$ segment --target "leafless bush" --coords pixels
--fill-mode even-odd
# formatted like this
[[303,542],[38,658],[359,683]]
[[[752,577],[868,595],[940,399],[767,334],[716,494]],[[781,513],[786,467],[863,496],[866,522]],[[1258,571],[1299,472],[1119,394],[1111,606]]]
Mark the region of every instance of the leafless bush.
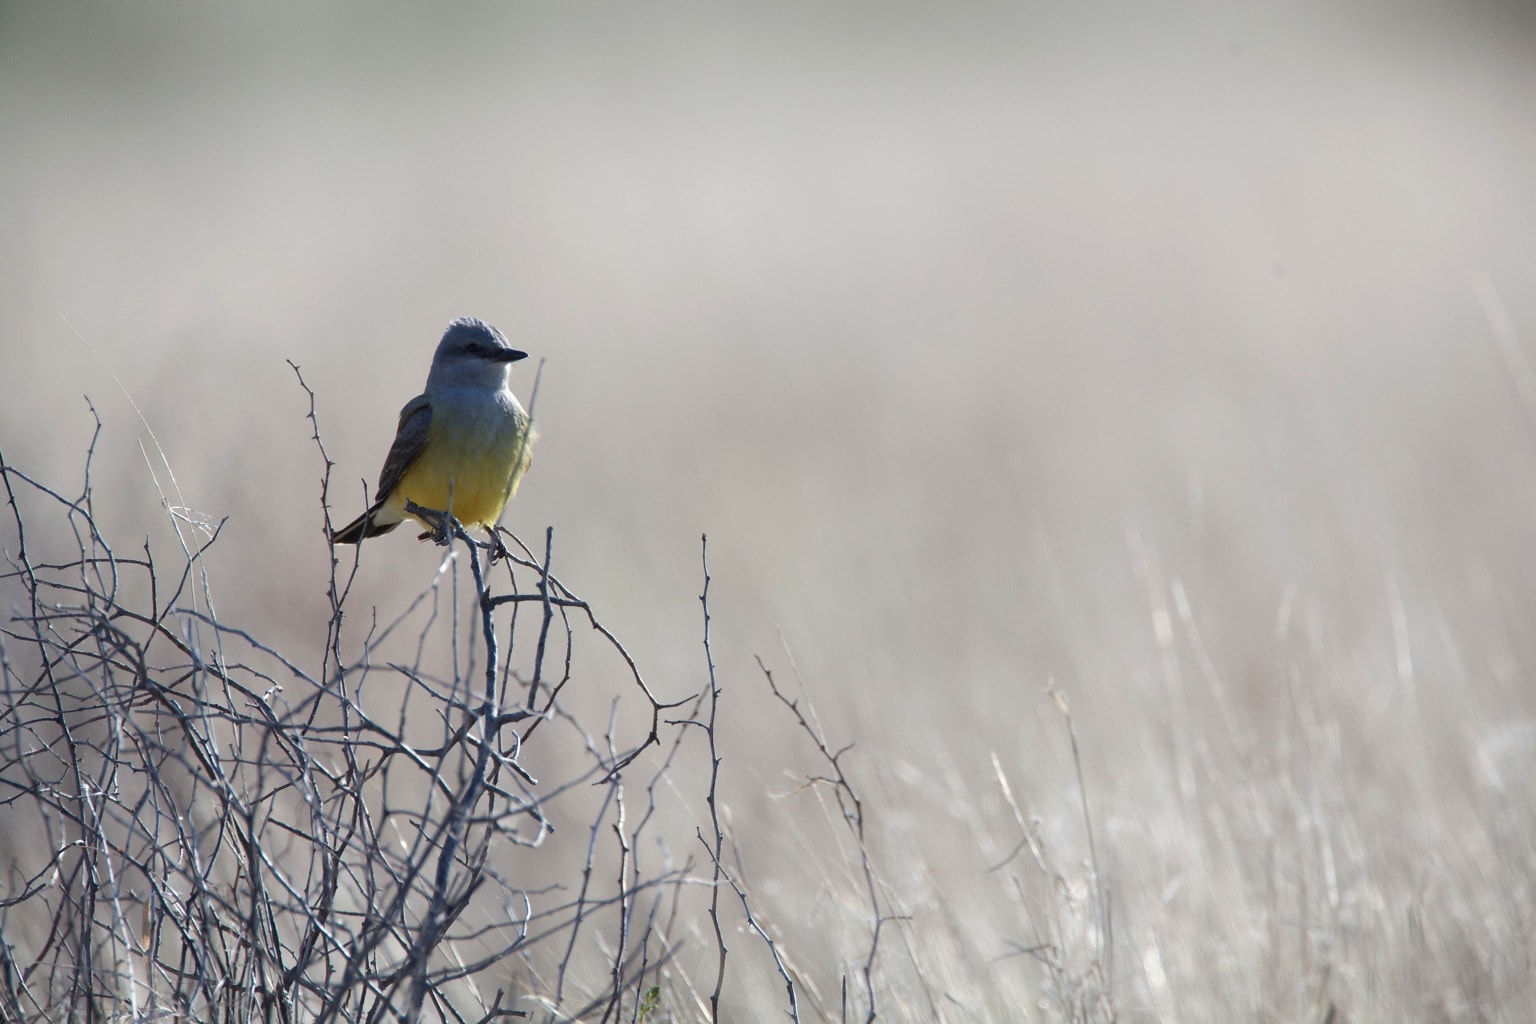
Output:
[[[493,581],[488,550],[455,526],[445,566],[469,565],[475,613],[451,624],[468,653],[445,672],[429,662],[374,664],[375,651],[405,620],[370,627],[360,655],[346,657],[342,640],[349,575],[332,570],[325,664],[317,673],[214,615],[202,569],[216,526],[169,562],[149,547],[124,555],[97,529],[87,453],[85,486],[72,498],[0,461],[11,530],[5,581],[21,595],[5,633],[0,792],[7,850],[0,957],[0,995],[7,1019],[488,1020],[517,1014],[507,996],[536,996],[562,1017],[635,1015],[675,947],[662,936],[689,864],[638,867],[630,854],[654,818],[656,789],[683,740],[683,719],[672,723],[619,643],[549,569],[550,535],[542,562],[524,552],[503,558],[505,590]],[[650,727],[629,738],[615,727],[591,730],[564,709],[559,696],[575,672],[573,633],[580,624],[596,632],[626,666]],[[549,808],[595,787],[601,793],[587,857],[564,886],[532,892],[499,870],[507,846],[539,848],[551,831]],[[580,739],[585,764],[551,785],[523,767],[524,751],[559,722]],[[583,991],[568,977],[585,932],[597,927],[611,962],[603,989]],[[638,812],[625,807],[624,769],[648,749],[646,805]],[[359,697],[365,679],[390,676],[404,696],[383,715]],[[614,874],[605,884],[595,850],[606,828],[618,847]],[[68,540],[63,556],[36,539],[62,522]],[[529,671],[511,669],[514,648],[535,643]],[[420,637],[444,624],[432,613]]]

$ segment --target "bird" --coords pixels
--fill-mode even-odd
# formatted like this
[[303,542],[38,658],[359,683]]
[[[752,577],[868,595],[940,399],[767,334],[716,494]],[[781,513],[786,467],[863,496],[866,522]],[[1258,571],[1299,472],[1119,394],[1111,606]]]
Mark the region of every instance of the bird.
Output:
[[537,436],[530,418],[509,387],[510,364],[526,358],[526,353],[512,348],[502,332],[481,319],[463,316],[449,323],[436,349],[422,394],[407,402],[400,412],[397,433],[382,468],[374,503],[352,522],[330,535],[335,544],[360,544],[364,538],[390,532],[409,516],[430,528],[419,539],[442,535],[445,525],[407,510],[408,503],[423,510],[450,514],[466,527],[480,527],[492,532],[531,462],[531,448]]

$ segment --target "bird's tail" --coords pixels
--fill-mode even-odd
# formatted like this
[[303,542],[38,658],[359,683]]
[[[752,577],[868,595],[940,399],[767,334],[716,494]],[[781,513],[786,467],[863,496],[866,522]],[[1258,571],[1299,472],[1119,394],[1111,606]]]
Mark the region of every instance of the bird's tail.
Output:
[[366,537],[387,533],[398,526],[400,522],[382,523],[376,522],[375,518],[382,507],[382,503],[374,506],[342,529],[333,531],[331,535],[332,542],[338,544],[358,544]]

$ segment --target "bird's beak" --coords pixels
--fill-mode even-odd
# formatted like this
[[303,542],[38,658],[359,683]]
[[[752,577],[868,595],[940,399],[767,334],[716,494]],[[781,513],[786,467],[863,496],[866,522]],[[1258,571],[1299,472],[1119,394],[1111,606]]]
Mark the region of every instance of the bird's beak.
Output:
[[527,358],[527,353],[521,351],[510,349],[500,349],[491,357],[497,361],[507,363],[518,361]]

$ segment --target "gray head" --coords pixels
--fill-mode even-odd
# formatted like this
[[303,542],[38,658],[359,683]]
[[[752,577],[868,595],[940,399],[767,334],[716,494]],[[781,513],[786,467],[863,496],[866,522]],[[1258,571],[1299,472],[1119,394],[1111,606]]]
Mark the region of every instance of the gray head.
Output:
[[477,318],[464,317],[452,321],[448,326],[436,350],[427,381],[427,386],[475,386],[496,389],[504,385],[510,363],[526,358],[526,353],[513,349],[503,334],[493,326]]

